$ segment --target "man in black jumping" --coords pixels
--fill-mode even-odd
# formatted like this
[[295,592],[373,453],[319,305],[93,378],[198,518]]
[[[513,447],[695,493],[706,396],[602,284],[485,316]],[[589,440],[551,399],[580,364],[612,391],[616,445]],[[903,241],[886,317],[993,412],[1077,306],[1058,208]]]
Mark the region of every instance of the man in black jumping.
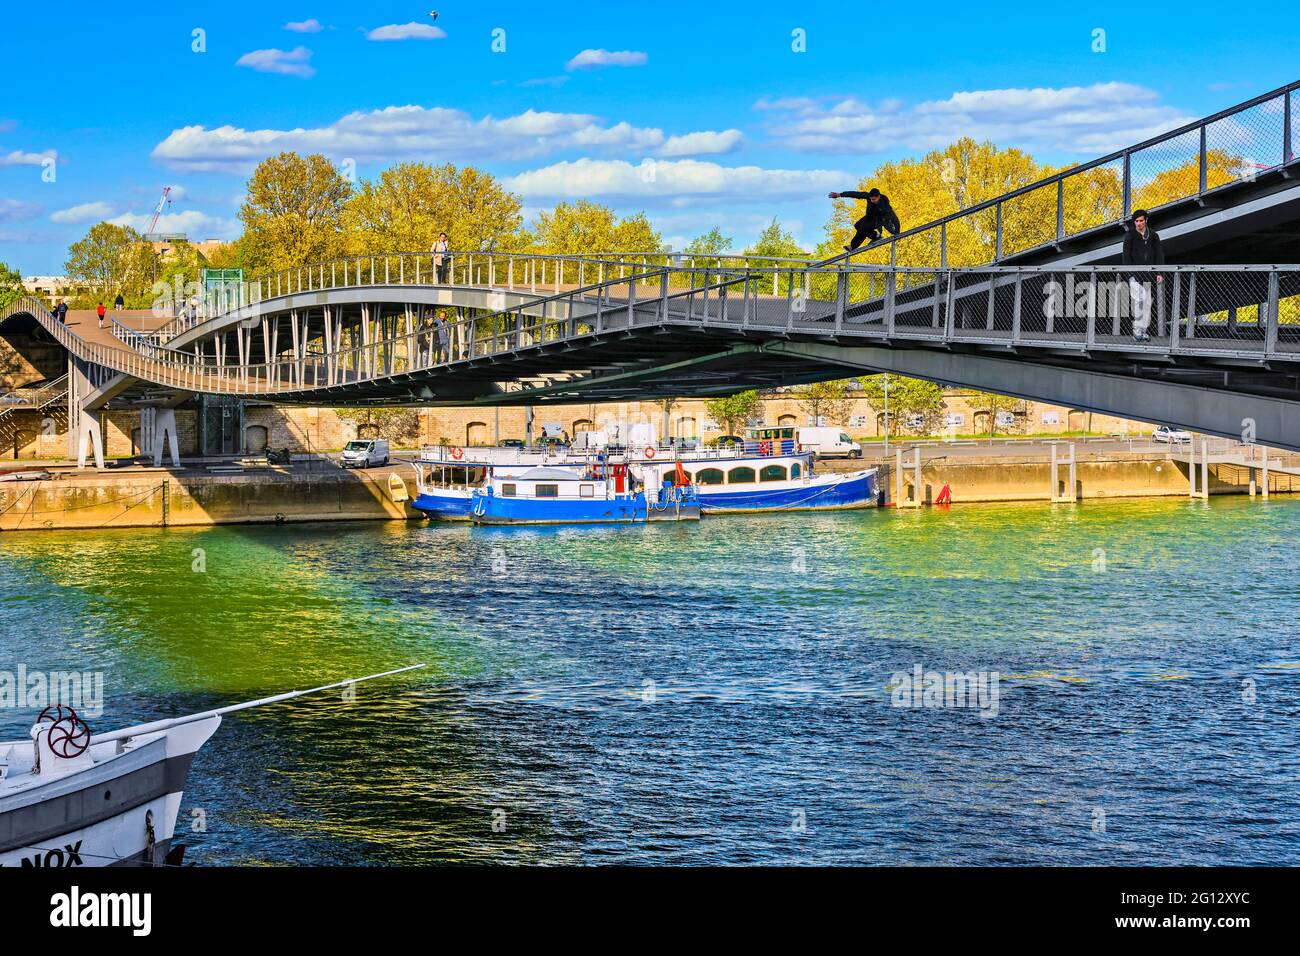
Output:
[[873,187],[869,192],[846,191],[829,193],[829,199],[865,199],[867,203],[865,215],[855,223],[855,232],[850,245],[845,247],[846,252],[854,251],[868,238],[874,242],[880,238],[884,230],[888,230],[890,234],[897,235],[901,228],[899,218],[892,208],[888,197]]

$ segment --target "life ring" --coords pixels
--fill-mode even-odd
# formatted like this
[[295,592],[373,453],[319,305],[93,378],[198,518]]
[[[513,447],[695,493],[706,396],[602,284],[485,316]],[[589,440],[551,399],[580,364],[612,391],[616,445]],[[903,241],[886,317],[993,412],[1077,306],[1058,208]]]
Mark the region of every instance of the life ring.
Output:
[[769,441],[762,441],[759,445],[759,455],[768,456],[772,455],[772,443]]
[[459,447],[452,447],[450,453],[453,459],[458,461],[462,459],[464,454],[463,449]]
[[654,447],[646,447],[644,451],[644,457],[648,460],[655,458],[656,451]]

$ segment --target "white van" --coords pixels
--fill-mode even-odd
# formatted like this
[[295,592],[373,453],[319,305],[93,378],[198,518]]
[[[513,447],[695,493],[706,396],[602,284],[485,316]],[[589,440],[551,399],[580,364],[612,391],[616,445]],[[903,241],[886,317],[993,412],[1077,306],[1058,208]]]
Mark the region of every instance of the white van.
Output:
[[862,447],[839,429],[830,427],[809,427],[796,428],[796,439],[803,450],[812,452],[818,457],[831,457],[862,458]]
[[389,441],[384,439],[361,439],[348,442],[341,454],[341,464],[345,467],[353,467],[366,468],[385,465],[389,463],[390,447]]

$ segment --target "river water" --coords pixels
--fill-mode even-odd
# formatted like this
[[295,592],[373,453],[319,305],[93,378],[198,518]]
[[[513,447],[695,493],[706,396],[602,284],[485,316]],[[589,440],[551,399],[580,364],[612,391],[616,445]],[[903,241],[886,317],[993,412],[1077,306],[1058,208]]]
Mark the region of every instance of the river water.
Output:
[[[422,661],[428,669],[359,687],[352,702],[336,692],[229,716],[194,763],[178,833],[199,865],[494,863],[1300,864],[1300,648],[1295,551],[1300,535],[1300,501],[1215,498],[1059,506],[1019,505],[707,519],[697,525],[535,530],[379,523],[0,535],[0,668],[102,672],[106,699],[97,731]],[[986,695],[961,706],[905,706],[898,684],[917,667],[944,675],[974,671]],[[23,737],[35,711],[0,709],[4,737]]]

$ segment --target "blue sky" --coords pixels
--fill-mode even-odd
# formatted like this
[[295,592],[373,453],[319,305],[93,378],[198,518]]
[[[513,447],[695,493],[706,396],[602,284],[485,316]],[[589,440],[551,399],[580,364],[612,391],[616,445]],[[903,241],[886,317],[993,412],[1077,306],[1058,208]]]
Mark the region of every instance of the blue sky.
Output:
[[[178,197],[159,226],[198,239],[235,237],[244,179],[259,159],[283,149],[321,152],[367,179],[399,160],[468,163],[487,168],[523,196],[528,214],[564,199],[591,198],[628,213],[643,209],[676,247],[717,224],[742,247],[775,215],[810,246],[820,239],[830,208],[825,192],[850,187],[882,161],[925,152],[965,134],[1021,147],[1054,164],[1087,159],[1294,80],[1300,18],[1222,16],[1222,5],[1184,3],[1175,8],[1104,2],[1019,13],[986,5],[943,4],[840,7],[721,2],[705,4],[388,2],[228,2],[189,12],[174,4],[76,4],[59,11],[24,3],[5,12],[8,36],[32,38],[24,70],[11,70],[0,106],[0,258],[28,274],[61,273],[67,246],[101,218],[144,228],[164,184]],[[1105,30],[1105,52],[1093,52],[1095,29]],[[41,161],[57,153],[52,183]],[[803,31],[807,49],[796,53],[794,31]]]

